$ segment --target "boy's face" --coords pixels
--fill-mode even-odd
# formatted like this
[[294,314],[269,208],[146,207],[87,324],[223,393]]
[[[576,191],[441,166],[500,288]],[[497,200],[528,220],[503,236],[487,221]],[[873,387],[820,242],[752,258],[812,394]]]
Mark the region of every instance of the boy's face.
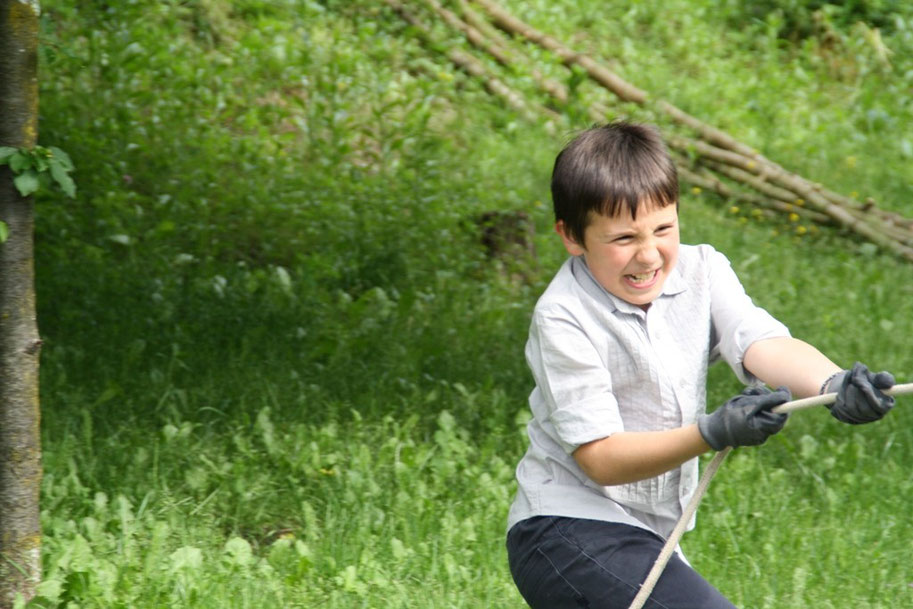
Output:
[[639,206],[636,220],[627,209],[620,215],[615,217],[593,214],[585,231],[583,244],[575,241],[567,231],[563,222],[559,221],[555,227],[570,255],[583,255],[590,271],[598,282],[608,291],[615,296],[644,309],[661,294],[665,282],[676,265],[680,241],[677,206],[673,204],[661,207],[650,204]]

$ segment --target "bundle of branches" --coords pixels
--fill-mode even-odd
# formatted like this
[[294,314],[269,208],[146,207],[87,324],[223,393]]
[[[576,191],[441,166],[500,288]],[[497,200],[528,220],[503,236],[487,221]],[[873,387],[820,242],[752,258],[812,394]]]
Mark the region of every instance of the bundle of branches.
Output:
[[[523,41],[541,47],[560,59],[563,65],[584,75],[611,94],[610,101],[619,101],[667,119],[675,129],[665,129],[667,142],[683,179],[691,184],[717,193],[727,200],[742,202],[763,209],[765,213],[793,213],[813,223],[835,225],[856,233],[882,248],[913,262],[913,220],[877,207],[872,200],[861,202],[832,191],[784,168],[735,138],[687,113],[665,100],[653,98],[646,92],[627,82],[597,59],[577,52],[562,42],[538,30],[505,11],[492,0],[453,0],[459,13],[444,6],[437,0],[385,0],[431,48],[441,49],[427,23],[442,21],[463,36],[476,51],[490,56],[504,71],[498,73],[472,54],[452,47],[444,51],[449,60],[472,77],[479,79],[490,93],[499,97],[524,117],[533,120],[544,114],[554,116],[554,107],[565,108],[570,95],[565,85],[546,77],[520,53],[512,50]],[[552,103],[548,105],[532,101],[507,84],[501,76],[527,73]],[[599,123],[611,118],[613,113],[607,105],[597,102],[588,104],[586,111],[589,118]]]

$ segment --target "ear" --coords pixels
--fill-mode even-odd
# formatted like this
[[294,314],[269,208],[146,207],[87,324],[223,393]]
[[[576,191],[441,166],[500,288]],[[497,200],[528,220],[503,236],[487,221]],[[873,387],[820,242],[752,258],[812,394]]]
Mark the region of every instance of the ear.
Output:
[[558,220],[554,228],[561,238],[565,248],[570,255],[575,256],[579,256],[585,254],[585,249],[582,244],[578,243],[570,233],[562,220]]

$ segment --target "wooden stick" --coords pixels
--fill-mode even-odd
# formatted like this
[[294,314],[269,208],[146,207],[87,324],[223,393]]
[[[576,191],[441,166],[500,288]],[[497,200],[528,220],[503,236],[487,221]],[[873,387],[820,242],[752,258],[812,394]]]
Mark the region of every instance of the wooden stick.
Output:
[[708,465],[698,484],[696,491],[685,508],[683,513],[666,542],[637,594],[628,609],[641,609],[648,599],[668,562],[671,558],[680,540],[697,509],[713,478],[728,455],[732,452],[732,447],[727,447],[717,453]]
[[[827,393],[820,395],[791,401],[776,407],[771,410],[775,413],[788,413],[811,408],[822,405],[828,405],[834,403],[837,393]],[[895,385],[890,388],[882,391],[887,395],[893,396],[902,395],[913,393],[913,383]]]
[[[662,549],[658,557],[628,609],[641,609],[652,591],[697,509],[712,479],[732,449],[727,447],[717,453],[708,465],[698,484],[695,492]],[[772,409],[776,413],[787,413],[833,403],[837,393],[830,393],[788,402]],[[889,395],[903,395],[913,393],[913,383],[893,386],[883,392]]]

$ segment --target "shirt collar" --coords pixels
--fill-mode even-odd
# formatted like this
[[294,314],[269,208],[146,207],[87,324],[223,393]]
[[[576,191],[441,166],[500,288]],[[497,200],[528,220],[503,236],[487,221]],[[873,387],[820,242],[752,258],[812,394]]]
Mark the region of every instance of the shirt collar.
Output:
[[[607,304],[610,309],[641,316],[645,315],[645,311],[638,306],[627,302],[607,291],[593,276],[582,255],[574,257],[571,261],[573,275],[585,291],[592,297]],[[687,290],[688,286],[679,269],[677,264],[665,281],[662,291],[657,299],[674,296]]]

